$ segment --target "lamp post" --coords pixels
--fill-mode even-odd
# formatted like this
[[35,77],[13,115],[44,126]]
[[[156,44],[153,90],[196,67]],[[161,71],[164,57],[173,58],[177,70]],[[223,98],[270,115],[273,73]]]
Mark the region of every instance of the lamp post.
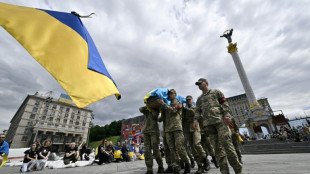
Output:
[[41,107],[40,108],[39,113],[38,111],[39,115],[38,119],[36,123],[37,124],[39,123],[39,126],[38,124],[36,132],[33,142],[33,144],[36,140],[38,135],[39,128],[41,127],[41,124],[39,122],[40,122],[41,117],[40,114],[42,108],[45,103],[51,103],[53,98],[51,97],[47,97],[44,101]]
[[94,118],[95,114],[91,114],[91,120],[89,124],[88,134],[87,137],[87,145],[88,147],[89,141],[90,130],[92,126],[92,121]]

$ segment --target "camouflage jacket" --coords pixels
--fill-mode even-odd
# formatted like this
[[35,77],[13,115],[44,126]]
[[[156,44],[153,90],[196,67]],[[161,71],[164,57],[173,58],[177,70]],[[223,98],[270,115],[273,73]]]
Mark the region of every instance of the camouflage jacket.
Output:
[[222,122],[224,116],[228,116],[231,117],[230,110],[228,103],[226,99],[221,91],[216,89],[209,89],[207,93],[203,94],[197,99],[196,106],[195,117],[195,121],[197,121],[202,118],[202,125],[201,126],[205,127],[209,125],[211,125]]
[[165,132],[182,131],[182,104],[176,99],[172,101],[170,105],[167,105],[166,103],[162,105],[163,110],[162,113],[163,118],[165,121],[164,120],[165,126],[164,130]]
[[231,123],[229,125],[230,128],[233,135],[234,134],[239,133],[239,128],[235,121],[235,120],[232,116]]
[[146,107],[142,110],[139,110],[143,113],[144,117],[143,133],[159,133],[158,121],[158,117],[159,113],[155,111],[149,111]]
[[183,115],[182,122],[183,132],[187,133],[188,132],[200,131],[199,125],[198,125],[196,130],[194,129],[193,124],[194,124],[195,110],[196,107],[194,105],[188,108],[184,107],[183,108],[183,112],[182,117]]

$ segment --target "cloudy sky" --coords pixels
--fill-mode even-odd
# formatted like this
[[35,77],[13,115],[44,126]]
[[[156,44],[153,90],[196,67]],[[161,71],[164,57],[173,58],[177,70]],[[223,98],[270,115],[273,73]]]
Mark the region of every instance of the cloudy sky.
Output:
[[[201,93],[193,83],[202,76],[208,79],[210,87],[222,90],[227,97],[245,93],[231,57],[227,52],[227,41],[219,36],[227,29],[234,28],[233,41],[238,43],[239,54],[250,82],[257,98],[267,97],[273,110],[282,110],[287,117],[310,115],[310,51],[309,47],[310,39],[310,1],[243,1],[220,1],[202,0],[188,1],[174,0],[168,1],[146,0],[104,0],[68,0],[64,1],[20,0],[11,1],[0,0],[2,2],[18,5],[67,12],[75,11],[81,14],[97,13],[92,18],[82,19],[93,39],[109,72],[116,82],[123,98],[118,101],[112,96],[90,105],[96,115],[95,124],[104,125],[112,121],[139,115],[138,108],[143,105],[144,95],[153,89],[161,87],[174,88],[181,95],[185,96],[189,94],[196,99]],[[27,94],[33,94],[37,91],[44,93],[48,91],[65,92],[62,88],[50,74],[36,62],[20,44],[0,26],[0,115],[0,131],[8,129],[10,121]]]

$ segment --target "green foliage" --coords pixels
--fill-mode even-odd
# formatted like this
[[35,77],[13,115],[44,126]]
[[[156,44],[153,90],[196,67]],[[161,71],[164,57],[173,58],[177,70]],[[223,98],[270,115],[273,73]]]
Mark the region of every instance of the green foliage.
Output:
[[109,124],[110,125],[101,126],[97,125],[91,128],[90,129],[89,141],[91,142],[96,141],[100,141],[105,138],[115,136],[119,136],[120,138],[121,132],[122,120],[118,120],[120,121],[114,121]]
[[[112,141],[115,146],[117,142],[120,141],[120,136],[113,136],[111,137],[106,138],[108,142],[109,141]],[[100,141],[94,141],[89,143],[90,146],[94,148],[98,147],[102,142],[102,140],[98,140]]]

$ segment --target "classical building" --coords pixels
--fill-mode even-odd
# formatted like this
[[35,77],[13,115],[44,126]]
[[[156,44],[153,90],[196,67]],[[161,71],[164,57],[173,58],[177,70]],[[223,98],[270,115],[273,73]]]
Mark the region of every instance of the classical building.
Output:
[[76,142],[87,141],[89,128],[93,117],[92,110],[85,108],[79,108],[74,105],[70,99],[70,98],[63,94],[57,100],[50,97],[43,97],[37,93],[34,95],[28,95],[10,122],[11,123],[5,139],[11,144],[10,148],[21,148],[28,147],[34,141],[35,137],[39,138],[41,142],[47,139],[52,140],[53,144],[52,149],[55,151],[61,151],[72,142]]
[[[228,103],[232,113],[232,115],[235,119],[236,123],[239,127],[244,124],[248,118],[248,113],[250,106],[249,102],[247,98],[246,94],[242,94],[238,95],[227,98]],[[262,98],[257,100],[261,107],[262,106],[264,110],[269,112],[272,116],[273,114],[273,113],[267,98]]]

